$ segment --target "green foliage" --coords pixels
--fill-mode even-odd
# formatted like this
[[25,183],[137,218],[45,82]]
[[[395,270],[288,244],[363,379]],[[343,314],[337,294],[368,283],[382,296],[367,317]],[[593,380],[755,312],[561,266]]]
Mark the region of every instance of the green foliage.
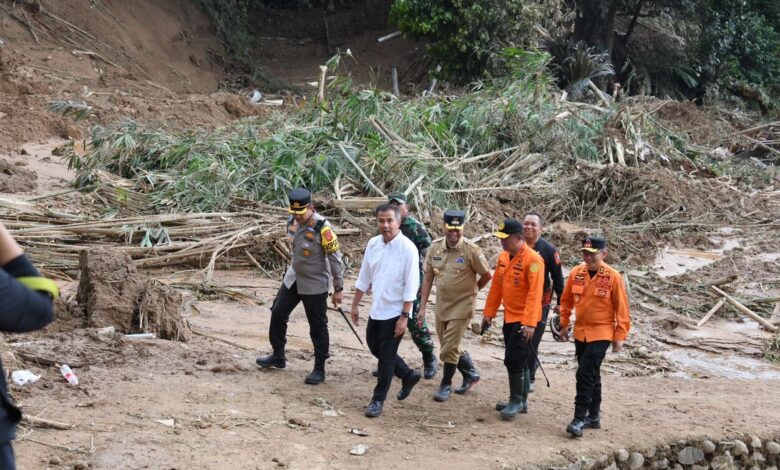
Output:
[[566,90],[576,96],[582,95],[588,87],[591,82],[595,83],[613,76],[614,72],[608,53],[599,51],[594,47],[588,47],[586,43],[581,41],[576,44],[567,48],[566,54],[558,58],[559,62],[553,68],[558,74],[561,85],[565,86]]
[[524,0],[395,0],[391,10],[391,19],[405,35],[429,40],[428,53],[441,68],[442,77],[455,82],[467,82],[491,72],[491,60],[506,46],[530,46],[534,35],[533,25],[539,18],[539,8]]
[[[252,118],[212,132],[191,132],[174,134],[125,121],[109,128],[95,127],[85,155],[69,154],[70,166],[77,171],[77,185],[92,185],[97,171],[103,169],[136,181],[137,186],[150,194],[159,210],[204,211],[228,209],[236,199],[247,199],[281,205],[288,190],[299,185],[323,193],[343,193],[343,188],[353,188],[353,193],[364,194],[372,191],[343,153],[339,144],[385,194],[408,186],[421,175],[425,176],[421,184],[430,202],[442,206],[463,201],[458,191],[481,185],[517,184],[518,175],[535,170],[518,165],[518,159],[536,155],[537,169],[576,157],[598,162],[609,161],[615,155],[627,164],[639,164],[639,159],[626,157],[634,148],[659,147],[658,154],[681,155],[670,135],[649,117],[637,120],[626,112],[601,112],[588,107],[576,110],[576,117],[559,120],[560,115],[572,114],[568,104],[557,101],[548,69],[550,54],[509,48],[502,52],[502,64],[511,73],[505,78],[479,83],[470,93],[455,97],[425,97],[402,101],[379,89],[354,89],[350,79],[339,75],[328,84],[328,101],[318,104],[312,99],[307,107],[273,115],[262,123]],[[340,56],[328,62],[333,74],[337,74]],[[518,151],[505,152],[510,147]]]
[[77,121],[89,118],[92,114],[93,108],[83,101],[59,100],[55,100],[50,102],[49,102],[46,108],[47,111],[62,115],[63,117],[72,116]]

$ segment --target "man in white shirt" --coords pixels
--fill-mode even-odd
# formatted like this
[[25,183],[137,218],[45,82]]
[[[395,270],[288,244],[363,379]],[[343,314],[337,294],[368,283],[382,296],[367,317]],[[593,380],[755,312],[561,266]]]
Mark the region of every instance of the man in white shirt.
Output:
[[409,316],[419,288],[419,255],[414,243],[400,233],[401,216],[397,207],[387,204],[377,207],[376,214],[380,235],[375,236],[368,242],[356,284],[356,290],[351,309],[352,322],[357,326],[359,322],[359,303],[370,286],[374,295],[366,331],[366,340],[371,351],[378,361],[378,376],[372,399],[365,412],[367,417],[375,417],[380,415],[394,375],[402,380],[402,387],[396,397],[399,401],[407,398],[422,375],[409,367],[397,353],[400,342],[406,330]]

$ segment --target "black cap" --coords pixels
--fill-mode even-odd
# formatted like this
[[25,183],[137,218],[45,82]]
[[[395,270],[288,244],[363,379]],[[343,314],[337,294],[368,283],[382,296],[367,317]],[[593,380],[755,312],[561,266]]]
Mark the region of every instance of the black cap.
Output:
[[406,204],[407,200],[406,195],[402,192],[393,192],[395,193],[390,193],[388,196],[388,203],[393,202],[397,202],[400,204]]
[[514,219],[506,219],[498,225],[498,230],[493,234],[498,238],[503,239],[508,238],[511,234],[519,233],[523,231],[523,227],[521,223]]
[[452,209],[449,209],[444,212],[443,218],[445,225],[448,230],[463,230],[465,222],[466,216],[464,211]]
[[582,246],[581,250],[586,251],[591,253],[595,253],[607,247],[607,242],[604,238],[598,237],[586,237],[582,242]]
[[290,206],[287,211],[292,214],[304,214],[311,201],[311,195],[310,191],[304,188],[295,188],[290,192],[288,196]]

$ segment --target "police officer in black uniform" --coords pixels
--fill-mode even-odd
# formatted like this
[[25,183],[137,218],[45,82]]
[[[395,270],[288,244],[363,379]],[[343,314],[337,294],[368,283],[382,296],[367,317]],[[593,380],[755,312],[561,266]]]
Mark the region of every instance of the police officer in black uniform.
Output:
[[541,237],[545,221],[541,215],[535,212],[529,212],[523,218],[523,233],[526,244],[531,247],[542,256],[545,266],[542,318],[538,325],[532,338],[532,344],[535,354],[527,355],[527,367],[530,372],[530,379],[529,392],[534,392],[535,374],[537,366],[538,349],[545,329],[552,298],[552,292],[556,294],[556,303],[554,310],[557,315],[560,311],[561,296],[564,289],[564,281],[561,266],[560,256],[555,246]]
[[[41,329],[53,320],[53,299],[59,295],[56,283],[41,276],[4,226],[0,223],[0,300],[0,331],[21,333]],[[21,412],[13,403],[8,395],[5,371],[0,361],[0,470],[15,470],[15,458],[11,442],[16,438],[16,424],[21,418]]]
[[315,211],[311,201],[311,193],[305,188],[296,188],[288,194],[289,203],[288,234],[292,240],[292,259],[271,309],[269,337],[273,353],[259,358],[255,361],[260,368],[284,368],[286,364],[285,350],[287,326],[290,314],[299,303],[303,303],[310,329],[310,336],[314,346],[315,362],[313,370],[305,379],[305,384],[316,385],[325,380],[325,362],[329,355],[329,337],[327,325],[327,298],[331,279],[333,286],[332,302],[335,308],[341,304],[343,287],[343,265],[338,238],[329,223]]

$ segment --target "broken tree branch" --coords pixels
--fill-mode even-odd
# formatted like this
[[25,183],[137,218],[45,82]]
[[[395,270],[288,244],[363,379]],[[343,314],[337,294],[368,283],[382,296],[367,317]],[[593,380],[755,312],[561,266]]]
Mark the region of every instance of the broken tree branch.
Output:
[[371,180],[349,154],[343,144],[339,142],[338,146],[342,153],[358,172],[372,189],[383,197],[386,197],[386,194],[381,191]]

